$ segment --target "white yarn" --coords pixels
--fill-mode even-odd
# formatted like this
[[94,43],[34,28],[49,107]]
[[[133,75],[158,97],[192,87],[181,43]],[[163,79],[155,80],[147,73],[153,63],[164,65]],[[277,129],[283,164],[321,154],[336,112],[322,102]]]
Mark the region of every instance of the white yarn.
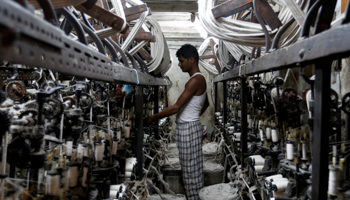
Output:
[[307,156],[306,143],[302,143],[302,158],[300,159],[304,160],[307,160]]
[[78,170],[78,166],[71,166],[70,165],[68,174],[69,180],[69,187],[73,187],[77,186],[78,180],[78,175],[79,171]]
[[133,27],[131,31],[126,39],[123,43],[121,47],[121,49],[125,52],[129,48],[131,44],[134,40],[135,37],[142,25],[145,21],[148,14],[148,10],[144,12],[143,12],[140,17],[137,21],[135,25]]
[[117,154],[118,142],[119,141],[113,141],[112,154],[112,155],[116,155]]
[[260,155],[251,155],[253,156],[249,156],[249,158],[254,159],[255,163],[255,165],[264,165],[265,161],[265,159]]
[[[213,0],[198,0],[198,18],[202,25],[209,35],[220,40],[217,42],[218,46],[214,52],[218,60],[219,65],[221,69],[231,67],[227,65],[229,61],[229,56],[228,52],[238,61],[242,54],[246,55],[247,57],[251,57],[252,47],[262,47],[260,51],[265,51],[263,46],[265,45],[265,37],[260,24],[240,20],[245,18],[250,14],[251,10],[249,9],[245,10],[243,14],[236,14],[231,17],[222,17],[215,19],[211,11],[215,3]],[[285,47],[295,42],[299,36],[300,28],[297,23],[292,23],[292,25],[285,30],[281,37],[277,46],[280,47]],[[279,6],[272,6],[275,12],[279,11],[279,18],[283,25],[284,24],[294,17],[291,11],[284,2],[278,2]],[[204,61],[200,61],[200,65],[206,69],[210,73],[215,75],[218,73],[215,67]],[[272,37],[278,30],[272,30],[268,27],[266,27]],[[203,42],[202,46],[206,49],[208,45],[208,41],[207,40]],[[305,13],[308,6],[305,6],[300,10]],[[296,0],[297,4],[301,4],[299,0]],[[203,52],[199,51],[199,55],[203,55]]]
[[259,131],[260,139],[263,143],[264,139],[264,133],[263,129],[260,128]]
[[328,188],[328,194],[333,195],[331,196],[336,196],[338,193],[338,171],[340,171],[336,168],[332,167],[331,166],[329,171]]
[[276,129],[272,129],[271,132],[272,137],[272,141],[276,143],[280,140],[279,139],[278,133]]
[[46,194],[56,196],[60,195],[59,194],[60,182],[60,178],[59,174],[53,175],[48,174],[46,177]]
[[271,138],[271,128],[272,127],[268,126],[266,128],[266,137],[269,141]]
[[286,144],[287,158],[287,160],[294,160],[294,147],[293,143],[289,142]]
[[103,160],[104,144],[102,143],[98,144],[96,144],[95,149],[95,160],[97,161],[101,161]]

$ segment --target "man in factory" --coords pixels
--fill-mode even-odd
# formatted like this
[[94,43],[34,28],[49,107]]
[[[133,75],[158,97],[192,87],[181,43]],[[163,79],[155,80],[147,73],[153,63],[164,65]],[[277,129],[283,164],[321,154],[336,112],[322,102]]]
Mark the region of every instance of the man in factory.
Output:
[[199,60],[199,56],[195,47],[189,44],[185,44],[176,52],[179,62],[178,66],[182,69],[183,72],[187,72],[190,77],[189,81],[186,83],[185,88],[175,104],[165,109],[161,112],[148,117],[144,121],[145,125],[149,125],[156,122],[160,119],[177,113],[176,139],[176,143],[179,150],[179,158],[183,176],[187,199],[191,200],[195,200],[199,199],[199,190],[204,186],[202,143],[203,128],[199,120],[200,115],[206,110],[209,105],[206,89],[206,81],[204,75],[200,73],[198,64]]

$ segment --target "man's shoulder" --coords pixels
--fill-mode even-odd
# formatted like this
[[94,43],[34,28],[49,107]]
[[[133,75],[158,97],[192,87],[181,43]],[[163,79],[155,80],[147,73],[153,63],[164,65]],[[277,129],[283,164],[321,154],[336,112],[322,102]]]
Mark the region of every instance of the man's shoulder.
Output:
[[186,86],[190,86],[191,87],[200,89],[201,88],[206,86],[206,81],[204,77],[200,75],[198,75],[193,77],[187,82]]

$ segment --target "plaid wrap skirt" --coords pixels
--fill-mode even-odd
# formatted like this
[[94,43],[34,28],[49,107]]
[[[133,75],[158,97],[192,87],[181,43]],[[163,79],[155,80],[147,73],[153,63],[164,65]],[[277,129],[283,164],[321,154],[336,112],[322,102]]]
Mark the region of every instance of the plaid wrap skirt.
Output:
[[199,200],[199,191],[204,185],[203,163],[202,140],[203,132],[203,128],[200,121],[192,121],[194,122],[177,123],[176,130],[176,142],[179,152],[179,159],[182,170],[183,179],[186,192],[187,199],[192,200]]

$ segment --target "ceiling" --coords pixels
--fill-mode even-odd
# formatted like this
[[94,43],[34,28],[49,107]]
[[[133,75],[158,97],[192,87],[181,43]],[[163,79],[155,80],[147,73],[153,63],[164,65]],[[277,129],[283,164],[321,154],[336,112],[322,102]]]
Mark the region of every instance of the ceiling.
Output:
[[[198,0],[141,0],[145,3],[150,7],[152,12],[192,12],[194,13],[198,11]],[[220,0],[217,2],[221,3],[225,2],[225,0]]]
[[143,2],[147,4],[148,7],[150,7],[152,12],[197,12],[198,8],[197,0],[143,0]]

